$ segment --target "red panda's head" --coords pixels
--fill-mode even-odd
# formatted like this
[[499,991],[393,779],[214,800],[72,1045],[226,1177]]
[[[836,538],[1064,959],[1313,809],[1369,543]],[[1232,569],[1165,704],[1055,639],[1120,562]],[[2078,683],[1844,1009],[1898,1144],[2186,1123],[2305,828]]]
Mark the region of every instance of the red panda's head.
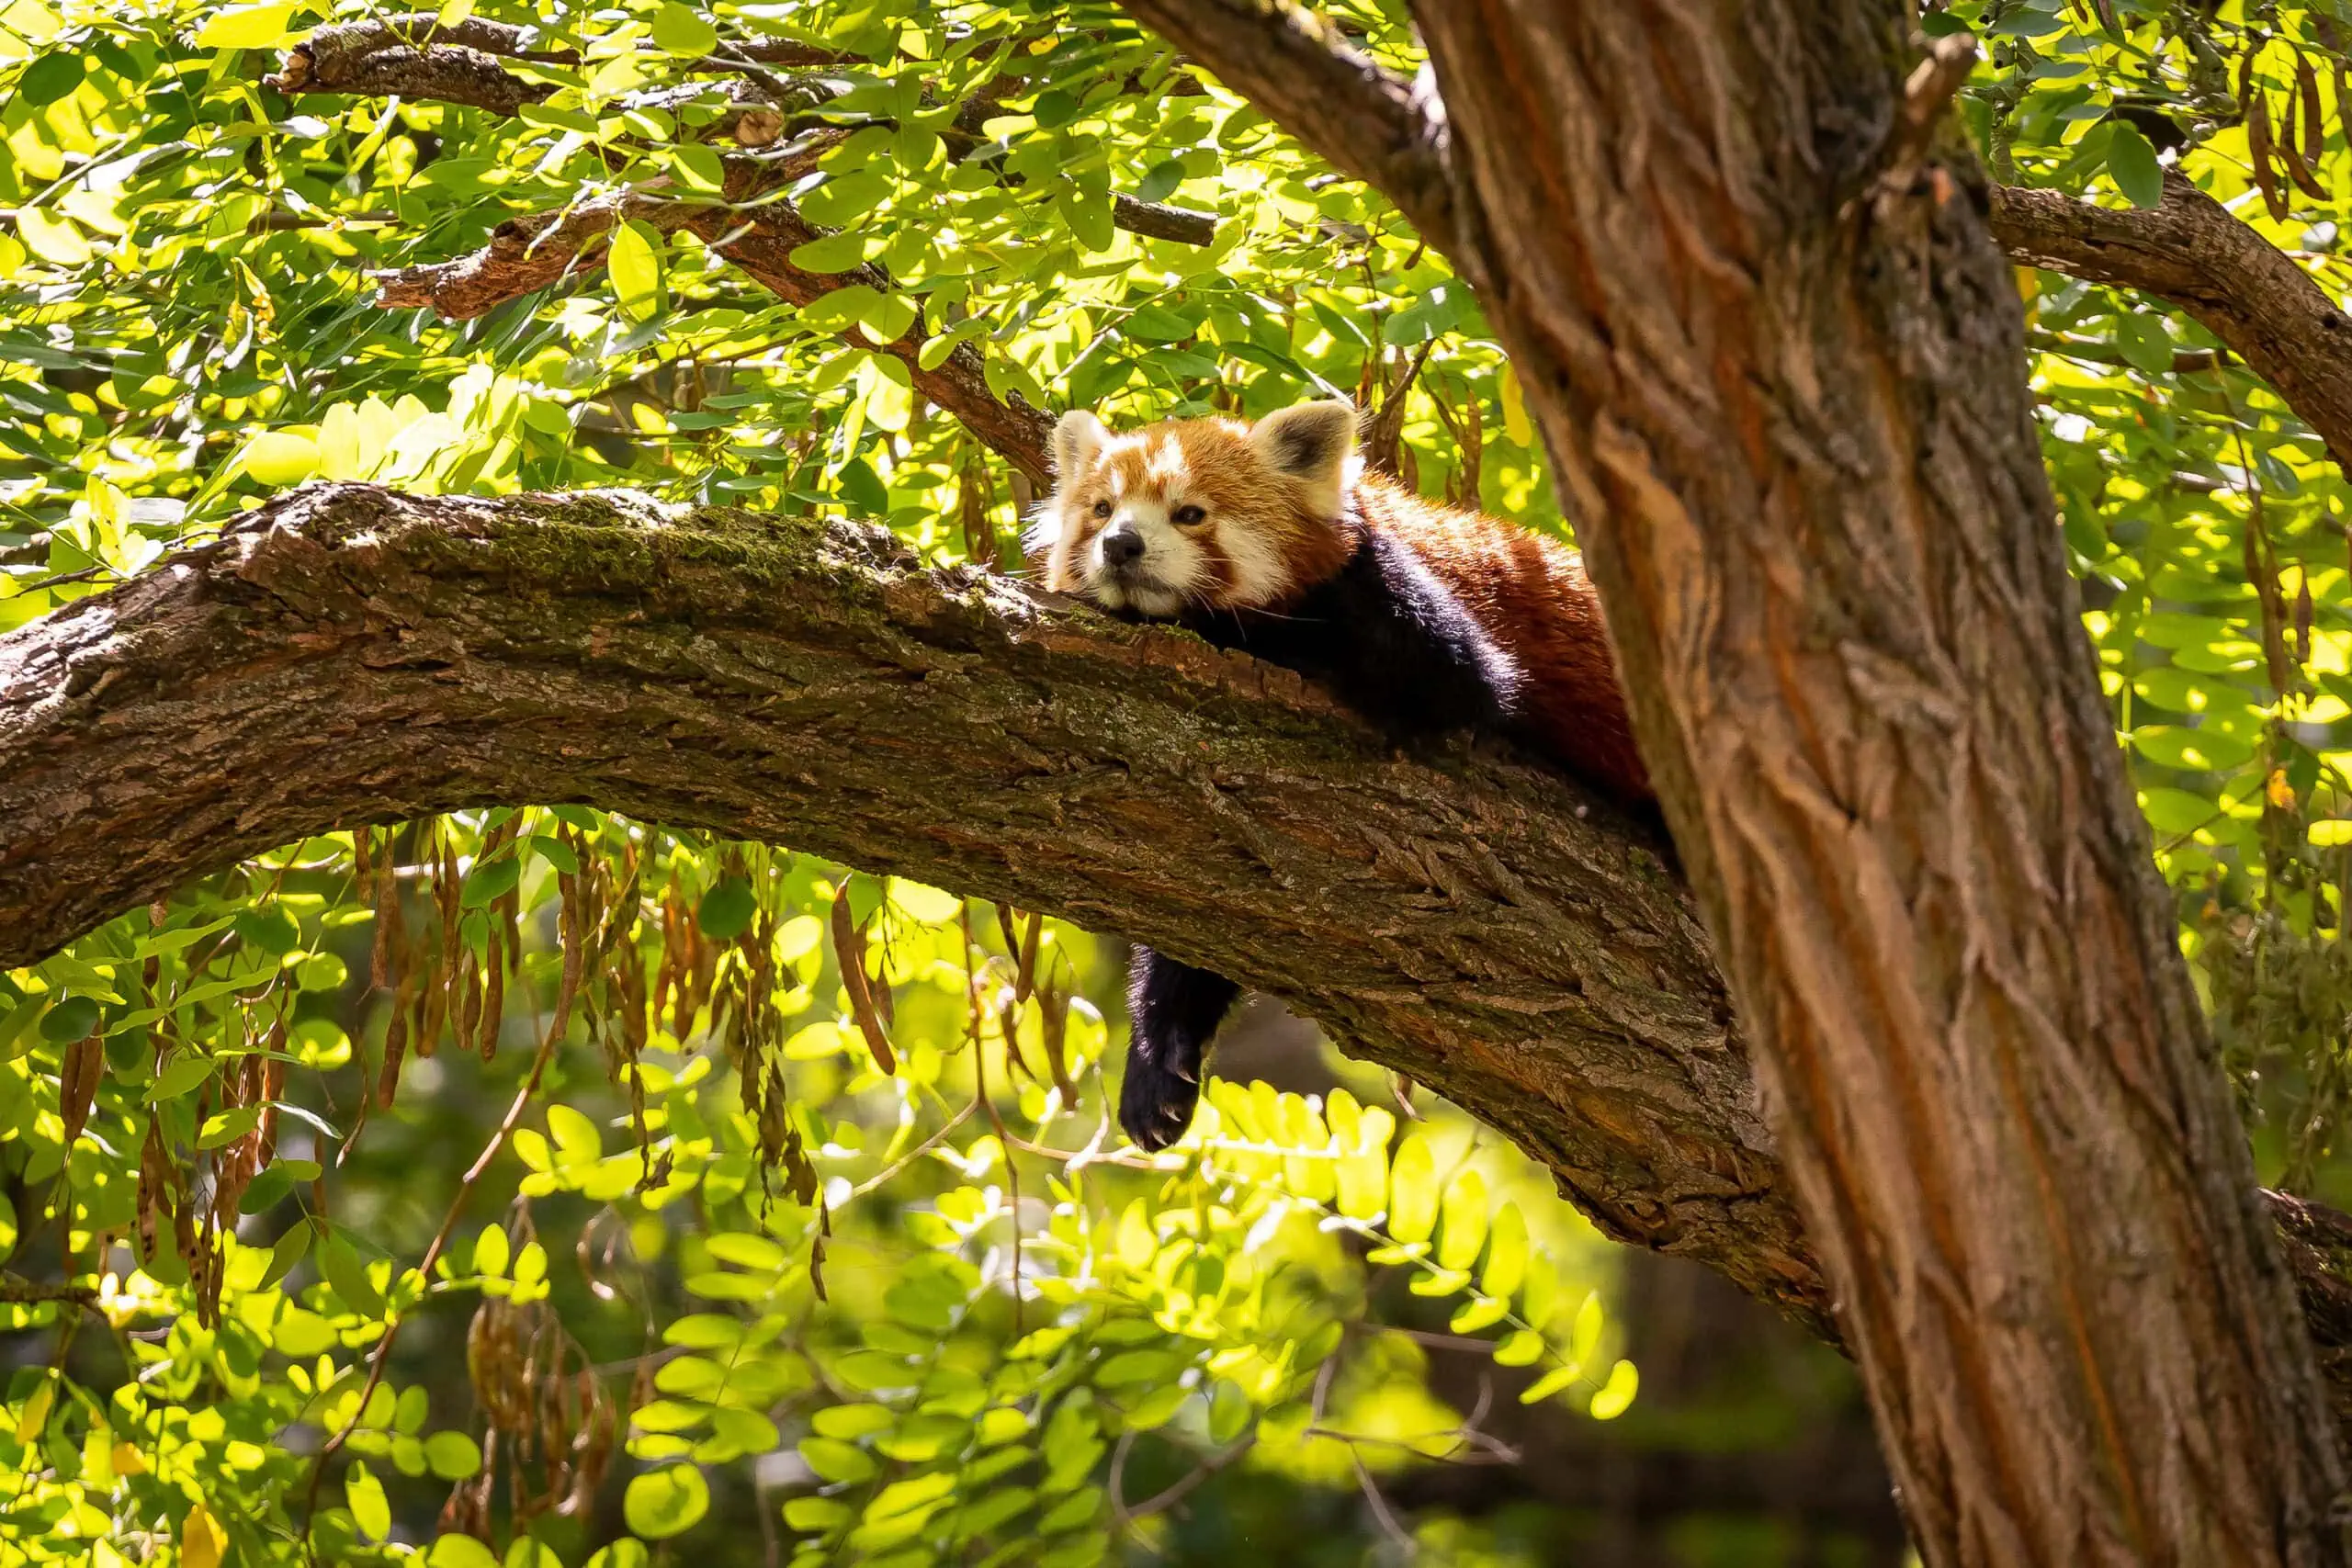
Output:
[[1357,468],[1354,407],[1335,400],[1295,406],[1249,425],[1220,419],[1170,421],[1115,435],[1090,412],[1075,410],[1061,419],[1053,438],[1057,487],[1040,508],[1029,539],[1032,550],[1045,555],[1047,587],[1088,598],[1103,608],[1165,619],[1189,609],[1272,607],[1338,570],[1356,544],[1344,503]]

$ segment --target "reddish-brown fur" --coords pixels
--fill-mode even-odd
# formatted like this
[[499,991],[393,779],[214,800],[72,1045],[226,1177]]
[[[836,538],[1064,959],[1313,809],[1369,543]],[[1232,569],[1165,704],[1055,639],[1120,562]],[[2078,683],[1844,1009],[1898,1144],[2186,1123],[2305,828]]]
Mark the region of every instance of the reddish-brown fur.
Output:
[[1528,736],[1565,766],[1633,804],[1646,803],[1654,795],[1634,743],[1598,601],[1576,551],[1493,516],[1436,505],[1377,476],[1357,474],[1343,484],[1337,519],[1326,515],[1310,481],[1273,468],[1250,440],[1251,427],[1218,418],[1167,422],[1114,436],[1077,472],[1066,473],[1045,514],[1047,585],[1064,592],[1081,590],[1085,547],[1102,525],[1091,506],[1107,495],[1142,495],[1162,509],[1191,502],[1206,516],[1183,535],[1199,552],[1200,576],[1190,587],[1190,603],[1200,608],[1259,608],[1278,614],[1303,591],[1338,572],[1355,548],[1358,527],[1375,528],[1404,541],[1524,673],[1521,706]]
[[1654,794],[1635,745],[1598,599],[1575,550],[1490,515],[1437,506],[1385,480],[1365,475],[1353,487],[1363,521],[1408,543],[1426,567],[1464,604],[1494,640],[1520,664],[1527,680],[1523,699],[1530,731],[1557,760],[1630,802],[1648,802]]

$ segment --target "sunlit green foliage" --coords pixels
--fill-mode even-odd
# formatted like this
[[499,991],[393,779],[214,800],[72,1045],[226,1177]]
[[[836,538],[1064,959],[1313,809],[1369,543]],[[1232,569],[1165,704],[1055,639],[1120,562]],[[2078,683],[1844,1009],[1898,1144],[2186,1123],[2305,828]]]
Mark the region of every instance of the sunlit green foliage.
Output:
[[[38,967],[0,976],[0,1233],[14,1339],[0,1439],[0,1561],[633,1564],[756,1538],[774,1562],[1095,1563],[1165,1544],[1184,1495],[1223,1473],[1350,1490],[1482,1440],[1425,1378],[1430,1353],[1490,1358],[1525,1395],[1613,1416],[1634,1393],[1605,1319],[1599,1246],[1525,1163],[1443,1107],[1405,1132],[1374,1074],[1317,1099],[1221,1083],[1179,1150],[1147,1159],[1109,1122],[1120,951],[1065,924],[763,848],[710,842],[568,807],[498,811],[316,839],[119,919]],[[504,68],[537,95],[517,111],[263,85],[285,49],[360,8],[12,0],[0,12],[0,630],[108,585],[305,479],[485,492],[591,485],[879,518],[936,558],[1015,559],[1016,486],[1001,460],[916,387],[960,343],[980,352],[990,394],[1126,420],[1214,410],[1253,414],[1315,393],[1405,399],[1399,468],[1419,488],[1560,530],[1519,393],[1468,293],[1378,197],[1330,173],[1105,6],[888,6],[864,0],[482,9],[537,31]],[[2352,992],[2339,916],[2352,874],[2352,640],[2340,475],[2319,441],[2193,323],[2117,291],[2023,274],[2045,452],[2142,801],[2277,1172],[2331,1192]],[[1965,105],[1996,175],[2120,204],[2158,199],[2164,153],[2338,289],[2338,225],[2352,191],[2335,7],[1986,0],[1930,14],[1928,31],[1976,26],[1991,48]],[[464,257],[503,222],[633,193],[641,206],[565,276],[462,322],[377,304],[370,274]],[[676,222],[749,161],[775,170],[737,216],[787,199],[820,231],[792,261],[826,276],[881,265],[805,309],[784,302]],[[1144,238],[1117,221],[1120,197],[1211,215],[1212,243]],[[1519,1562],[1471,1524],[1412,1521],[1430,1562]],[[1415,62],[1396,5],[1328,8],[1392,64]],[[746,84],[794,108],[755,137],[736,114]],[[742,51],[785,41],[819,62],[753,62]],[[1362,1562],[1379,1533],[1316,1546]],[[922,332],[914,367],[877,348]]]
[[[392,1551],[391,1501],[454,1483],[442,1523],[501,1541],[519,1524],[577,1543],[563,1517],[614,1483],[629,1532],[657,1541],[693,1529],[712,1504],[705,1471],[792,1453],[801,1468],[765,1497],[808,1561],[967,1561],[1001,1549],[1071,1564],[1102,1560],[1115,1528],[1148,1540],[1155,1527],[1113,1502],[1113,1459],[1148,1434],[1220,1465],[1241,1457],[1336,1483],[1469,1441],[1372,1325],[1375,1280],[1395,1270],[1504,1366],[1531,1368],[1528,1399],[1565,1394],[1607,1417],[1633,1393],[1632,1367],[1607,1359],[1600,1298],[1559,1272],[1583,1248],[1520,1161],[1472,1145],[1459,1121],[1399,1136],[1393,1114],[1337,1089],[1325,1103],[1223,1083],[1185,1145],[1148,1158],[1110,1132],[1101,1063],[1111,1032],[1086,995],[1116,984],[1091,940],[1059,924],[754,847],[706,846],[569,808],[469,818],[310,842],[104,930],[6,984],[11,1058],[0,1081],[13,1194],[49,1269],[95,1286],[88,1317],[51,1303],[1,1306],[17,1328],[56,1325],[62,1362],[17,1371],[6,1454],[33,1483],[10,1517],[16,1540],[72,1559],[103,1538],[131,1559],[215,1529],[248,1562],[291,1554],[300,1528],[331,1561]],[[446,1355],[461,1304],[472,1407],[439,1408],[394,1352],[412,1316],[434,1316]],[[342,1162],[374,1143],[422,1189],[401,1196],[442,1215],[413,1247],[394,1205]],[[428,1125],[469,1137],[430,1163],[415,1136]],[[95,1379],[71,1344],[114,1331]],[[431,1562],[488,1561],[452,1533]],[[322,1486],[316,1438],[340,1443]],[[866,984],[845,984],[842,935]],[[628,1347],[617,1369],[588,1345]],[[898,1070],[878,1070],[869,1025]]]
[[[2328,1161],[2352,1098],[2346,1026],[2352,1018],[2352,956],[2343,945],[2342,908],[2352,886],[2352,635],[2344,476],[2321,440],[2195,322],[2130,293],[2030,273],[2023,278],[2050,472],[2091,611],[2087,616],[2165,874],[2179,892],[2185,942],[2217,1007],[2217,1021],[2259,1114],[2259,1145],[2277,1176],[2342,1201],[2350,1193]],[[1992,2],[1954,5],[1928,28],[1980,28],[1991,51],[1968,105],[1997,176],[2147,207],[2160,199],[2162,169],[2174,166],[2306,266],[2333,297],[2352,281],[2341,246],[2352,184],[2345,45],[2352,22],[2336,6]]]

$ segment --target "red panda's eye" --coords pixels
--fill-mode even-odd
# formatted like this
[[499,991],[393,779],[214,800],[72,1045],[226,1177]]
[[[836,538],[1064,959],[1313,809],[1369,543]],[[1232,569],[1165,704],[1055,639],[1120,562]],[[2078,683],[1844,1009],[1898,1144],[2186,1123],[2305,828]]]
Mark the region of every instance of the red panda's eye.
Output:
[[1187,504],[1175,509],[1171,515],[1172,522],[1181,525],[1197,525],[1205,519],[1205,512],[1201,506]]
[[1095,502],[1091,509],[1092,514],[1097,517],[1106,517],[1110,516],[1114,509],[1112,504],[1108,500]]

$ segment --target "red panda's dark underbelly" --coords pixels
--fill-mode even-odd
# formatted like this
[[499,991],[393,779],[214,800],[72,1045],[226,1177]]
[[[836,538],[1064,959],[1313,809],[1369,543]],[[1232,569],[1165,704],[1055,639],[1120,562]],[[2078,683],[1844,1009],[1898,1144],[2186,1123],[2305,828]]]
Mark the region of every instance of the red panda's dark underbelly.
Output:
[[1358,499],[1367,524],[1403,540],[1521,666],[1526,681],[1523,703],[1529,737],[1565,767],[1630,804],[1645,804],[1655,795],[1635,744],[1598,600],[1576,552],[1510,524],[1481,514],[1440,508],[1378,479],[1359,482]]

